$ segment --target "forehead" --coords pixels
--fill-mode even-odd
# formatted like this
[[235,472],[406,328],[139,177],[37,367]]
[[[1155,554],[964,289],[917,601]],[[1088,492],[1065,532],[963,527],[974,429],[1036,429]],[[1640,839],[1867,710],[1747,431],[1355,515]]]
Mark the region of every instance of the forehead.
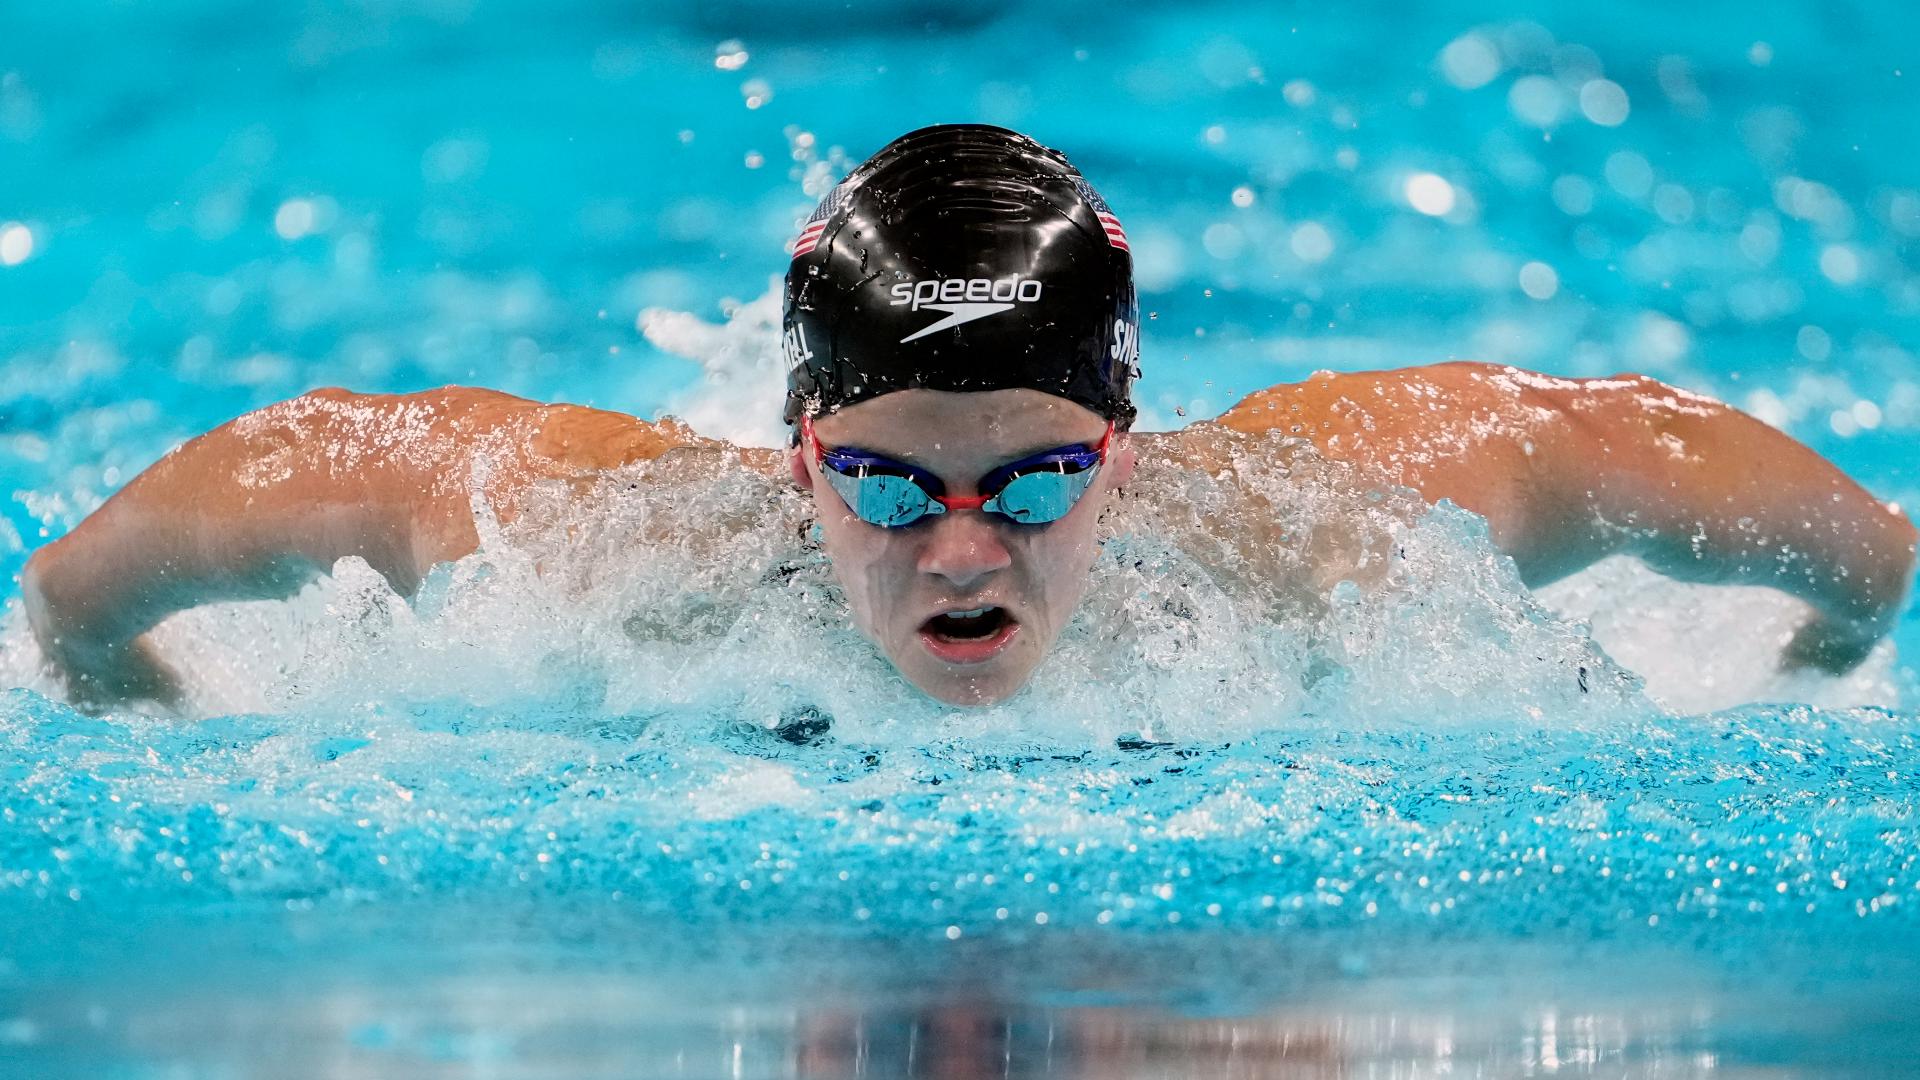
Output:
[[817,437],[827,445],[856,447],[917,464],[968,463],[990,464],[1069,444],[1097,442],[1106,430],[1107,420],[1085,407],[1044,392],[1024,388],[964,393],[916,389],[886,394],[821,417],[813,422]]

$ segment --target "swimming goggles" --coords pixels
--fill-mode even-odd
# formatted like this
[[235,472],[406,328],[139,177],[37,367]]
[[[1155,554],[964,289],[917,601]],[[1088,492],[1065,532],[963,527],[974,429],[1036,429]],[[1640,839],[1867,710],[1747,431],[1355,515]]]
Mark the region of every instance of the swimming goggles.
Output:
[[948,510],[979,509],[1022,524],[1043,525],[1063,519],[1092,485],[1099,466],[1103,464],[1114,429],[1112,421],[1096,446],[1063,446],[998,467],[980,480],[975,497],[948,496],[941,479],[920,468],[854,448],[825,448],[813,433],[810,417],[802,417],[802,431],[827,482],[861,521],[887,528],[904,527]]

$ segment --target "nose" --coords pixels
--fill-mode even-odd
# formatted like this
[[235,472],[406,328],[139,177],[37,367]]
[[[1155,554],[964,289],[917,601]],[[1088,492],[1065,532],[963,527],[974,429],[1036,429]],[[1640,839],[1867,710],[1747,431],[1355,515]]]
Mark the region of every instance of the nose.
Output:
[[921,572],[944,578],[958,590],[970,589],[995,572],[1011,566],[1011,554],[993,524],[979,511],[959,510],[940,515],[930,524],[927,542],[920,555],[918,567]]

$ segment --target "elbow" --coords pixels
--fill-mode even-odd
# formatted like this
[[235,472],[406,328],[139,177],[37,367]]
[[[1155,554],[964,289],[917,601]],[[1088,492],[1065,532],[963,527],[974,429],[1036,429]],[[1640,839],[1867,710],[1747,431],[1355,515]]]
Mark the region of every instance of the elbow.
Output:
[[75,569],[70,558],[72,533],[36,550],[23,568],[20,579],[22,609],[30,631],[43,653],[51,657],[59,655],[63,644],[70,646],[96,632],[97,614],[84,583],[76,581]]
[[1920,537],[1911,521],[1893,504],[1880,504],[1887,515],[1885,526],[1863,538],[1860,557],[1853,562],[1854,573],[1847,575],[1856,584],[1848,591],[1846,611],[1833,613],[1849,615],[1866,631],[1877,637],[1891,631],[1905,606],[1915,582],[1916,554],[1920,549]]
[[22,605],[30,628],[37,639],[41,636],[47,621],[48,598],[47,583],[51,563],[54,557],[50,552],[61,542],[57,540],[33,552],[22,569],[20,579]]
[[64,556],[71,544],[74,534],[70,533],[41,547],[32,553],[21,571],[20,582],[22,600],[28,619],[37,632],[61,596],[66,576]]
[[1893,606],[1898,609],[1912,590],[1916,574],[1916,564],[1920,559],[1920,531],[1898,505],[1889,503],[1885,506],[1895,525],[1897,561],[1894,575],[1895,579]]

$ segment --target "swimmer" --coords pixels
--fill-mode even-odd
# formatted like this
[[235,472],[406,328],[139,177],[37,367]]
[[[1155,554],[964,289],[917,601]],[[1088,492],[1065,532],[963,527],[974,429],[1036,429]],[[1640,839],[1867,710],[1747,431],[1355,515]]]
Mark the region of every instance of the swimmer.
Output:
[[178,680],[144,633],[173,611],[208,602],[288,596],[346,555],[362,557],[404,595],[434,566],[476,551],[474,483],[491,512],[511,522],[538,483],[585,482],[608,469],[670,455],[738,460],[810,491],[825,551],[858,627],[910,683],[938,701],[969,706],[1012,696],[1041,664],[1083,595],[1097,548],[1096,523],[1144,457],[1221,474],[1238,436],[1295,433],[1380,488],[1400,487],[1477,512],[1530,587],[1552,582],[1608,555],[1629,554],[1682,581],[1769,585],[1807,601],[1814,612],[1787,647],[1782,664],[1839,672],[1856,665],[1893,625],[1915,572],[1915,526],[1804,445],[1731,407],[1636,374],[1574,380],[1467,362],[1313,377],[1251,394],[1217,419],[1164,435],[1133,432],[1140,323],[1126,233],[1108,205],[1062,155],[1003,128],[954,124],[913,131],[885,147],[830,191],[801,231],[787,273],[783,329],[791,445],[783,451],[729,448],[677,424],[459,386],[395,396],[322,389],[238,418],[173,450],[27,563],[21,585],[30,628],[78,704],[177,700]]

